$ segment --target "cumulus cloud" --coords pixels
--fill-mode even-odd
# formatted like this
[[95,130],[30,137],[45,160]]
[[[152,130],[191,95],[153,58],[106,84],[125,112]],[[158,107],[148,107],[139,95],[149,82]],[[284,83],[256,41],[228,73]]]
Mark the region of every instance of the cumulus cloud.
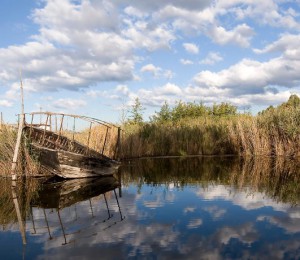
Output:
[[184,65],[190,65],[194,64],[194,62],[188,59],[180,59],[180,63]]
[[85,101],[81,99],[77,99],[65,98],[67,99],[62,98],[57,100],[56,99],[53,103],[53,106],[58,109],[75,110],[78,108],[83,107],[85,107],[87,105],[86,101]]
[[192,0],[175,0],[171,1],[167,0],[155,0],[149,1],[129,0],[116,0],[116,2],[124,4],[124,3],[130,5],[134,6],[139,9],[144,11],[151,12],[158,10],[165,7],[166,6],[173,6],[189,10],[201,10],[207,7],[211,4],[212,0],[204,0],[200,1]]
[[159,67],[157,67],[152,64],[146,64],[148,65],[144,65],[141,69],[140,71],[143,72],[149,72],[153,74],[153,76],[156,76],[156,78],[162,69]]
[[[265,87],[274,85],[292,88],[292,87],[299,86],[300,82],[300,59],[295,55],[289,56],[285,54],[279,57],[271,59],[265,62],[261,62],[249,59],[244,59],[227,69],[222,70],[218,72],[204,71],[199,72],[194,78],[195,84],[200,87],[213,87],[223,89],[230,89],[231,93],[236,95],[247,94],[259,94],[265,92]],[[287,49],[287,53],[292,50],[294,54],[296,49]]]
[[170,70],[163,70],[163,69],[152,64],[146,64],[148,65],[144,65],[139,71],[145,73],[146,72],[150,73],[156,78],[164,77],[168,79],[171,79],[173,77],[174,73]]
[[212,26],[207,32],[208,35],[217,43],[222,45],[230,43],[236,44],[242,47],[249,47],[250,45],[250,41],[252,37],[254,34],[254,30],[249,26],[245,24],[242,24],[237,26],[231,30],[226,30],[224,27],[220,26]]
[[192,43],[184,43],[183,46],[185,50],[189,53],[194,54],[198,54],[199,52],[199,50],[198,46]]
[[[245,1],[240,0],[228,1],[224,0],[212,1],[181,0],[171,1],[146,1],[130,0],[103,1],[47,0],[32,11],[31,18],[38,28],[38,33],[30,37],[30,41],[0,49],[0,83],[7,89],[3,100],[13,100],[17,95],[18,70],[22,69],[26,90],[35,92],[46,91],[57,91],[61,89],[76,90],[98,85],[87,94],[93,96],[104,96],[110,98],[118,98],[123,95],[131,99],[139,94],[147,105],[158,106],[166,100],[172,102],[175,98],[189,101],[198,100],[210,103],[222,100],[229,101],[235,104],[261,102],[272,99],[281,100],[280,95],[286,95],[289,89],[297,88],[300,83],[299,72],[300,64],[299,35],[295,33],[299,31],[298,10],[290,5],[284,6],[285,1],[268,0],[264,1],[253,0]],[[137,79],[135,73],[142,72],[141,77],[149,72],[157,79],[165,78],[170,82],[176,72],[172,70],[158,67],[150,63],[145,65],[138,72],[141,56],[150,55],[160,49],[177,55],[177,51],[183,48],[190,54],[199,54],[199,48],[194,42],[200,42],[197,37],[203,37],[213,45],[235,45],[239,48],[249,48],[256,35],[255,28],[257,24],[264,26],[285,28],[288,32],[281,35],[279,39],[263,47],[252,49],[257,56],[272,53],[272,59],[260,61],[253,58],[245,58],[218,71],[212,70],[199,71],[195,76],[170,95],[163,92],[165,82],[148,89],[141,89],[136,94],[127,89],[99,90],[101,82],[113,81],[121,86]],[[198,63],[206,65],[213,65],[223,60],[223,53],[212,51]],[[195,64],[193,60],[177,57],[181,64],[186,65]],[[276,93],[270,93],[271,88],[275,89],[278,87],[286,88]],[[225,22],[230,18],[231,23]]]
[[209,52],[206,58],[205,58],[198,63],[202,64],[209,65],[214,65],[214,64],[223,60],[222,56],[217,52]]
[[285,8],[280,8],[280,4],[282,4],[285,2],[276,1],[272,0],[258,1],[259,0],[249,1],[236,0],[232,1],[220,0],[216,2],[216,9],[219,14],[230,13],[234,14],[238,19],[242,20],[248,18],[254,19],[257,23],[270,25],[276,27],[280,27],[294,29],[299,30],[300,26],[295,17],[297,14],[295,10],[285,10]]
[[0,100],[0,106],[5,107],[10,107],[14,104],[13,103],[7,100]]

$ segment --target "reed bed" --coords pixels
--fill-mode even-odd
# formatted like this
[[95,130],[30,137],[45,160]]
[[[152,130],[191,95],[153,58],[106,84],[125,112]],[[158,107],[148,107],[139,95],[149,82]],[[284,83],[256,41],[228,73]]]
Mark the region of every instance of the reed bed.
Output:
[[[0,131],[0,176],[11,176],[11,170],[14,151],[15,146],[17,137],[17,130],[8,125],[3,124]],[[33,175],[37,175],[39,172],[39,163],[29,154],[29,150],[27,148],[28,144],[26,144],[26,140],[24,138],[23,140],[19,155],[19,159],[16,171],[17,175],[28,176]]]
[[[194,119],[185,119],[178,122],[152,123],[129,125],[125,126],[122,141],[121,157],[124,158],[160,156],[197,155],[219,155],[258,156],[277,156],[298,157],[300,154],[300,136],[298,132],[300,128],[300,123],[295,127],[295,120],[299,121],[300,113],[299,117],[293,116],[290,121],[284,123],[274,115],[253,116],[247,115],[238,115],[226,117],[202,117]],[[281,118],[287,121],[286,116]]]

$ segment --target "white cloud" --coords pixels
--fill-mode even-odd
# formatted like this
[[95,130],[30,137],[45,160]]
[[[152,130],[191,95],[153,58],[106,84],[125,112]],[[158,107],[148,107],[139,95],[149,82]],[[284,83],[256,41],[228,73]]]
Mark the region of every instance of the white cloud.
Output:
[[189,53],[194,54],[198,54],[199,52],[199,50],[198,46],[192,43],[184,43],[183,46],[185,50]]
[[184,65],[190,65],[194,64],[194,62],[188,59],[180,59],[180,63]]
[[298,59],[299,61],[300,53],[300,48],[299,46],[300,36],[298,33],[297,35],[291,34],[283,34],[279,39],[263,48],[264,49],[254,49],[254,52],[258,54],[271,53],[283,53],[284,58],[293,60]]
[[0,100],[0,106],[5,107],[10,107],[14,104],[13,103],[7,100],[2,100],[4,99]]
[[147,16],[147,14],[132,6],[129,6],[125,8],[124,11],[127,15],[139,18],[143,18]]
[[171,1],[167,0],[154,0],[150,1],[130,0],[116,0],[115,2],[128,4],[132,6],[134,6],[139,9],[147,12],[151,12],[156,11],[167,6],[174,6],[180,8],[182,8],[188,10],[201,10],[207,7],[211,4],[211,0],[203,0],[199,1],[191,0],[175,0]]
[[[230,89],[232,94],[238,95],[243,94],[257,94],[265,92],[265,87],[275,85],[286,87],[292,87],[299,86],[300,82],[300,59],[293,55],[292,55],[291,59],[287,54],[280,57],[271,59],[265,62],[260,62],[253,60],[245,59],[227,69],[222,70],[218,72],[202,71],[195,76],[194,79],[195,84],[200,87],[212,87],[224,89]],[[285,53],[287,53],[292,49],[288,49]]]
[[162,69],[159,67],[157,67],[152,64],[146,64],[148,65],[144,65],[140,70],[142,72],[149,72],[153,74],[153,76],[157,77],[161,71]]
[[164,77],[168,79],[171,79],[174,75],[174,73],[170,70],[163,70],[163,69],[152,64],[146,64],[148,65],[144,65],[139,71],[145,73],[146,72],[150,73],[156,78]]
[[220,26],[212,26],[207,32],[208,35],[217,43],[222,45],[230,43],[236,44],[242,47],[249,47],[250,45],[250,41],[253,35],[254,35],[254,30],[246,24],[242,24],[235,27],[235,28],[231,30],[226,30],[224,27]]
[[155,91],[158,95],[178,95],[182,94],[182,91],[180,87],[176,85],[171,83],[168,83],[166,84],[160,88],[156,88]]
[[206,58],[205,58],[198,63],[202,64],[209,65],[214,65],[214,64],[223,60],[222,56],[217,52],[209,52]]
[[62,98],[57,100],[56,99],[53,103],[53,106],[58,109],[66,109],[67,111],[70,110],[75,110],[79,108],[84,107],[87,105],[87,102],[81,99],[80,99]]
[[126,85],[118,85],[115,90],[115,92],[120,93],[126,96],[128,96],[130,92],[128,86]]
[[231,13],[239,19],[243,19],[250,18],[260,24],[263,24],[275,27],[280,27],[299,30],[300,28],[300,24],[293,18],[297,15],[294,11],[290,12],[284,10],[286,9],[280,5],[285,3],[286,1],[280,3],[280,1],[268,0],[263,1],[255,0],[246,0],[248,1],[238,0],[228,1],[224,0],[220,0],[216,2],[216,9],[218,14],[221,15]]

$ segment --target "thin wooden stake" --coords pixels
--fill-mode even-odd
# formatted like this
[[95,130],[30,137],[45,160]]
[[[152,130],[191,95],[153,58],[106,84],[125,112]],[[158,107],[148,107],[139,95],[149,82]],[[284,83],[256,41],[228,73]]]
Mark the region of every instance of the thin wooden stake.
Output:
[[105,137],[103,146],[101,154],[103,155],[104,154],[104,150],[106,145],[107,137],[109,128],[107,126]]
[[22,135],[23,128],[25,119],[24,108],[24,101],[23,86],[21,74],[21,70],[20,72],[20,81],[21,99],[21,107],[22,113],[19,117],[19,123],[17,139],[16,145],[15,147],[13,159],[11,172],[12,176],[12,180],[15,181],[17,177],[15,172],[17,163],[18,155],[21,143]]
[[90,136],[91,136],[92,124],[93,124],[91,121],[88,135],[87,145],[87,149],[86,154],[88,154],[89,150]]

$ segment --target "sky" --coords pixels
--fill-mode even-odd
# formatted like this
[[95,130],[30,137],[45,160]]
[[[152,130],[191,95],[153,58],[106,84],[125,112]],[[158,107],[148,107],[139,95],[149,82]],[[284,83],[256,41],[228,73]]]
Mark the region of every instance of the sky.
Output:
[[16,121],[16,114],[21,112],[20,97],[20,77],[24,85],[25,112],[41,111],[61,112],[95,117],[113,123],[120,122],[137,97],[144,108],[145,121],[167,101],[172,107],[177,101],[190,102],[201,102],[207,105],[223,102],[228,102],[238,107],[240,111],[249,111],[254,114],[270,105],[277,105],[287,100],[291,94],[300,94],[300,0],[162,0],[117,0],[113,1],[89,0],[0,0],[0,110],[3,114],[3,119],[8,122]]

